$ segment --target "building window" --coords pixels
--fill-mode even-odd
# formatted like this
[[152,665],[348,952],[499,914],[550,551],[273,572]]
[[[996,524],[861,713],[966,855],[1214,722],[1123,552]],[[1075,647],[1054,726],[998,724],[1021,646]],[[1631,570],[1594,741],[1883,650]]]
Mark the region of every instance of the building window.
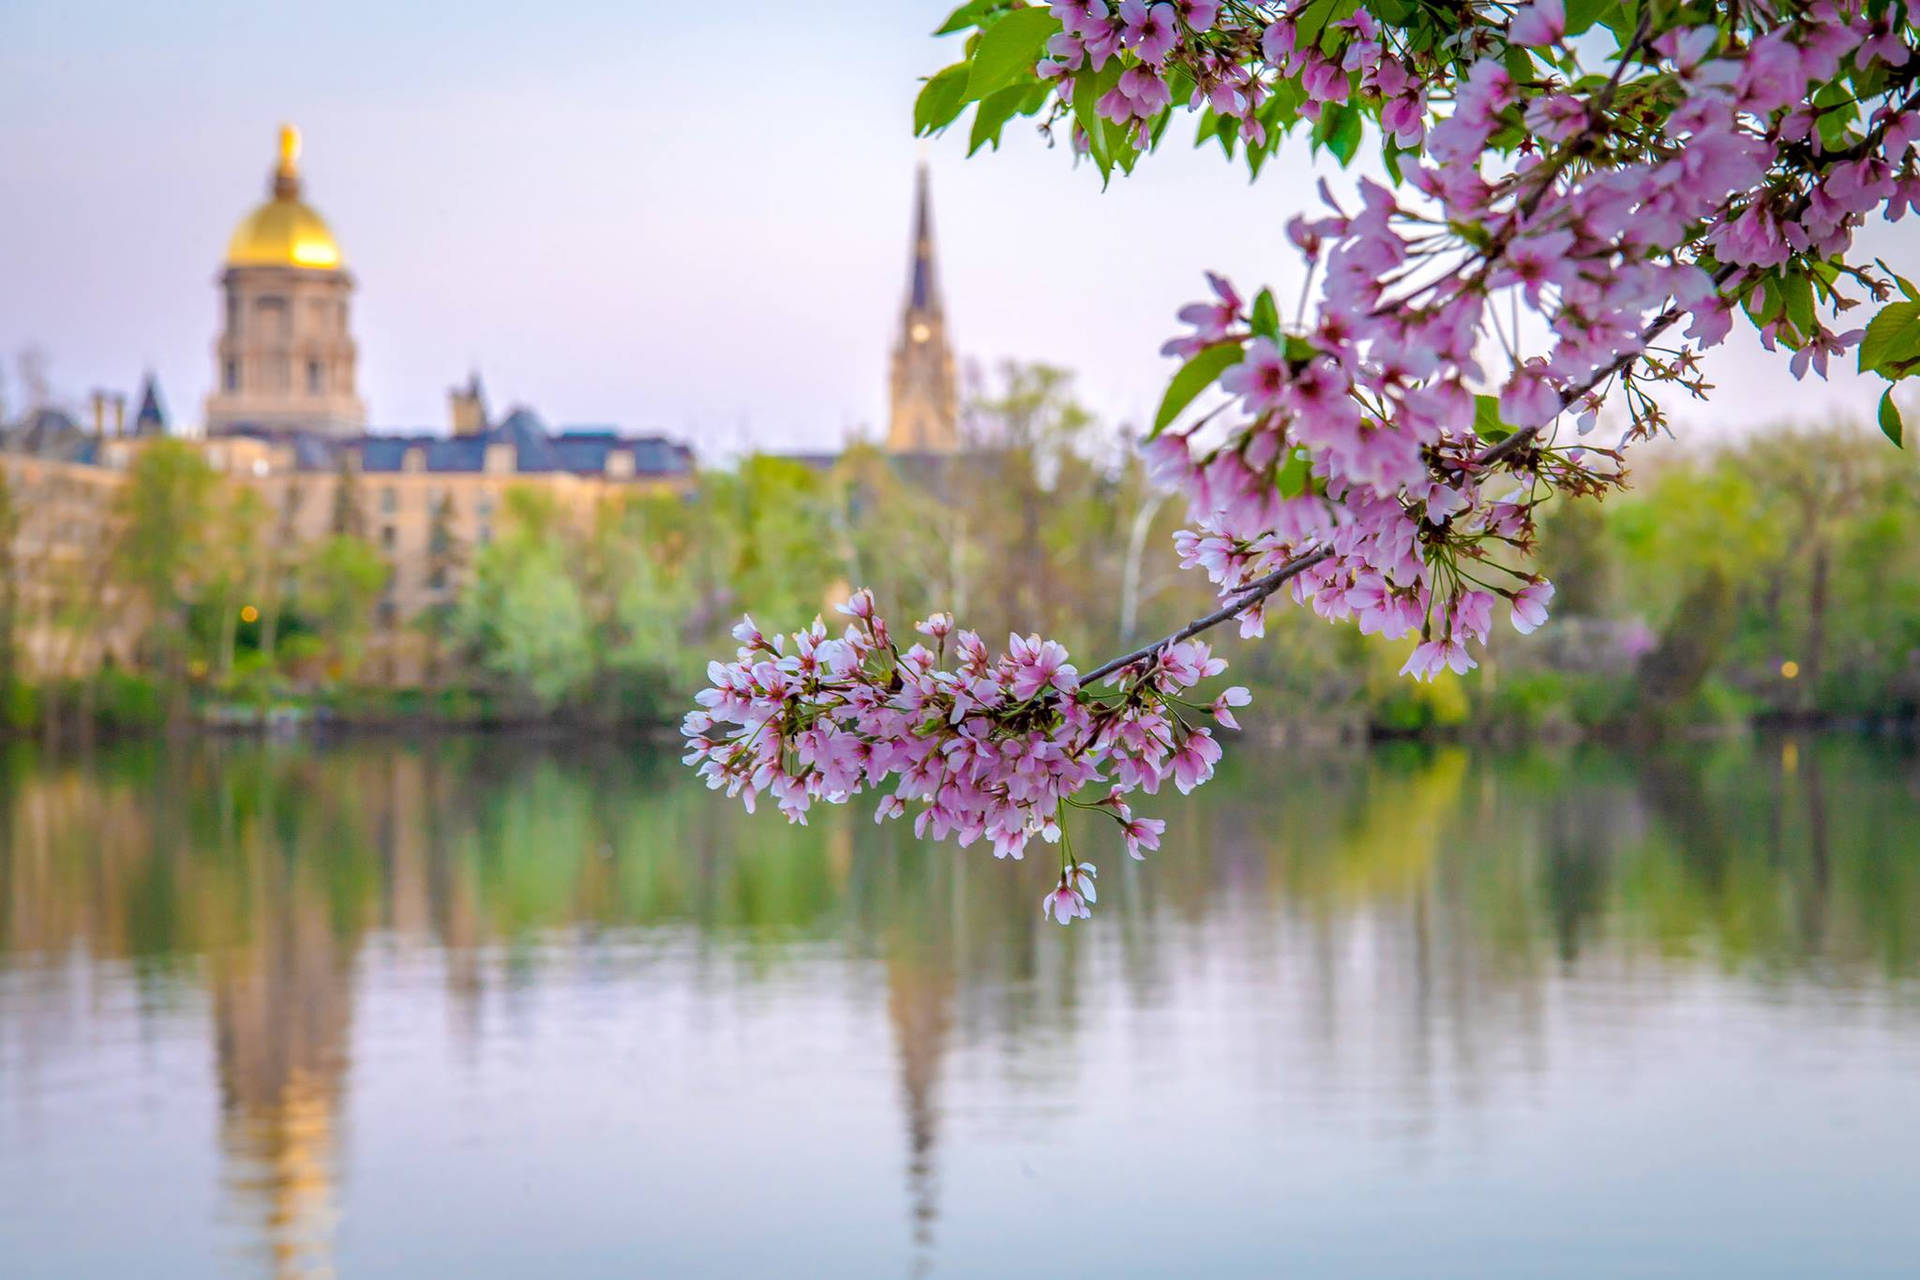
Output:
[[396,548],[397,539],[395,526],[390,524],[383,526],[381,540],[383,549],[390,552]]
[[283,338],[290,337],[290,315],[286,298],[275,295],[262,295],[255,300],[255,313],[259,320],[259,330],[263,335]]
[[494,510],[494,495],[490,492],[482,492],[478,497],[476,506],[479,516],[484,519],[490,517]]
[[490,525],[483,522],[478,529],[477,541],[483,546],[491,544],[492,534]]
[[391,486],[385,486],[381,491],[381,510],[383,514],[390,515],[395,514],[398,509],[398,497],[396,489]]
[[376,614],[379,626],[384,629],[392,629],[396,619],[396,609],[395,602],[390,598],[383,598],[378,602]]
[[447,581],[447,573],[444,566],[435,566],[429,576],[429,588],[434,591],[440,591],[445,589]]
[[307,365],[307,390],[310,395],[321,395],[324,389],[324,373],[322,363],[316,360],[308,360]]
[[229,359],[224,362],[223,371],[223,385],[225,390],[229,392],[235,392],[239,390],[240,383],[239,366],[237,360]]

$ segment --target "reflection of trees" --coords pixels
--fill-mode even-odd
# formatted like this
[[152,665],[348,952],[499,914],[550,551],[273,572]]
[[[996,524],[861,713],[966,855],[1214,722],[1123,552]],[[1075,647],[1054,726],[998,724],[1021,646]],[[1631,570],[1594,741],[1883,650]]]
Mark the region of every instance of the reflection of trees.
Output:
[[1846,739],[1671,749],[1638,761],[1591,749],[1477,761],[1459,748],[1268,761],[1244,751],[1208,794],[1157,806],[1172,822],[1162,854],[1136,867],[1090,822],[1078,834],[1103,873],[1096,920],[1065,932],[1038,919],[1047,868],[916,843],[857,810],[819,812],[806,829],[740,813],[663,760],[465,739],[420,746],[381,742],[324,750],[227,744],[116,749],[86,761],[50,761],[21,748],[0,757],[0,953],[58,957],[74,950],[211,986],[231,1191],[289,1276],[324,1264],[356,958],[371,929],[440,955],[455,1023],[477,1043],[488,983],[537,981],[551,951],[531,944],[559,931],[685,928],[749,984],[830,942],[883,978],[901,1095],[909,1215],[923,1252],[932,1249],[946,1064],[971,1044],[1042,1045],[1045,1052],[996,1055],[1008,1090],[1054,1093],[1093,992],[1117,991],[1134,1014],[1164,1014],[1212,980],[1263,1015],[1233,1024],[1230,1070],[1284,1067],[1336,1088],[1360,1066],[1396,1082],[1416,1123],[1442,1080],[1472,1097],[1487,1089],[1500,1052],[1542,1053],[1553,984],[1568,971],[1608,973],[1641,962],[1714,966],[1769,983],[1816,968],[1822,984],[1862,984],[1915,972],[1920,873],[1899,845],[1920,807],[1913,761]]

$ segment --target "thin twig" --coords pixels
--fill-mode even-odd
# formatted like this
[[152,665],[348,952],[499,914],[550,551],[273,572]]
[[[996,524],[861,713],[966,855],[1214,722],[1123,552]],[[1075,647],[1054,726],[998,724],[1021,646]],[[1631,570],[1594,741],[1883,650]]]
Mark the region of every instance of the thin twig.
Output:
[[1279,568],[1243,588],[1236,589],[1237,599],[1212,613],[1191,621],[1179,630],[1126,655],[1110,660],[1082,676],[1081,683],[1086,685],[1142,660],[1150,658],[1162,650],[1227,621],[1272,594],[1281,586],[1310,567],[1331,557],[1333,553],[1330,548],[1322,548],[1292,559]]

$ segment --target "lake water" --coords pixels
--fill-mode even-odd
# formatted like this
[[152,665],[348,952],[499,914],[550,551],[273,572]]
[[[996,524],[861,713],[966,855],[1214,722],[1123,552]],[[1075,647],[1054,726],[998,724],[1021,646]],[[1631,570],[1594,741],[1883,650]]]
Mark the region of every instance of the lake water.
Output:
[[47,1277],[1275,1276],[1412,1277],[1915,1275],[1920,1248],[1920,757],[1856,740],[1767,740],[1620,755],[1593,749],[1485,756],[1451,748],[1314,756],[1238,748],[1232,770],[1192,802],[1164,796],[1165,850],[1135,866],[1095,828],[1082,838],[1102,871],[1096,915],[1065,930],[1038,918],[1049,869],[914,843],[854,812],[828,812],[800,830],[708,795],[669,759],[468,738],[420,745],[208,743],[0,757],[0,1276]]

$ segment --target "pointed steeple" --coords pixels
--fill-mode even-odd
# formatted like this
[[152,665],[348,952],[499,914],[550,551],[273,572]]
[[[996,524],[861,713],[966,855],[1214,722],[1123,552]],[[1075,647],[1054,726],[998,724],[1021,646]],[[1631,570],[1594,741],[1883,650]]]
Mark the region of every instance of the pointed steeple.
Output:
[[933,230],[930,206],[928,168],[922,163],[917,167],[913,254],[911,267],[908,303],[909,310],[940,311],[941,305],[934,256]]
[[140,437],[166,435],[168,430],[166,416],[159,397],[156,377],[149,371],[145,376],[139,407],[134,419],[133,434]]
[[936,269],[928,172],[924,162],[917,170],[911,263],[906,300],[900,334],[893,352],[888,447],[893,452],[946,453],[959,449],[954,359],[947,336],[943,302]]

